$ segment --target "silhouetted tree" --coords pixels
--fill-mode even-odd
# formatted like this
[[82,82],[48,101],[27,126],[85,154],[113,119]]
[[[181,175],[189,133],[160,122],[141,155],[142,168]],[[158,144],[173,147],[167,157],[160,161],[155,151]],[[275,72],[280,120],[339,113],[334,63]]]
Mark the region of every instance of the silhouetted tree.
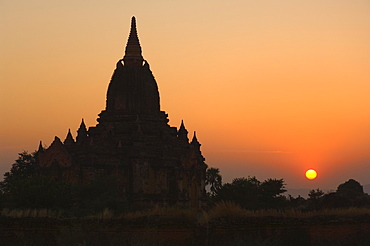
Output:
[[348,197],[353,197],[360,196],[364,195],[363,186],[361,186],[361,184],[355,180],[351,179],[350,179],[344,183],[340,184],[337,188],[337,193]]
[[305,210],[306,208],[306,199],[305,199],[299,195],[296,198],[290,195],[288,195],[288,200],[289,204],[286,204],[291,208],[296,208]]
[[215,200],[218,201],[232,201],[238,204],[244,208],[255,209],[258,207],[258,187],[260,183],[255,177],[249,177],[247,178],[237,178],[233,179],[232,183],[227,183],[222,186],[216,193]]
[[318,189],[314,190],[314,189],[309,191],[308,196],[309,197],[307,201],[307,208],[311,210],[317,210],[321,208],[321,204],[324,196],[324,192],[322,190]]
[[319,209],[324,209],[339,208],[352,207],[350,199],[347,199],[346,197],[339,195],[335,192],[332,192],[325,194],[322,199]]
[[337,191],[324,195],[321,208],[329,208],[350,207],[361,207],[366,206],[370,204],[370,196],[363,192],[363,188],[360,183],[355,180],[351,179],[341,184],[337,187]]
[[15,184],[10,194],[11,202],[13,205],[13,207],[30,208],[51,208],[55,209],[64,208],[69,208],[71,199],[70,198],[70,185],[64,183],[58,182],[52,178],[39,176],[36,175],[30,178],[22,180]]
[[261,192],[263,196],[275,198],[286,191],[284,188],[285,185],[283,179],[273,179],[269,178],[260,184],[260,186]]
[[3,207],[40,208],[64,208],[69,206],[70,196],[70,185],[58,182],[50,178],[37,175],[35,167],[36,162],[35,153],[30,154],[26,152],[19,153],[18,158],[12,166],[10,172],[6,172],[4,175],[4,180],[0,184],[0,188],[2,193]]
[[242,207],[248,209],[276,208],[283,206],[284,202],[286,201],[286,197],[279,195],[285,192],[283,179],[269,179],[261,182],[255,177],[250,177],[246,178],[237,178],[232,181],[232,183],[227,183],[223,185],[220,189],[216,191],[215,201],[232,201],[238,204]]
[[324,193],[322,190],[318,189],[314,190],[310,190],[308,195],[309,197],[309,199],[313,200],[317,200],[323,197]]
[[206,179],[205,183],[206,185],[210,185],[210,195],[213,196],[216,194],[217,190],[218,190],[221,188],[222,184],[222,176],[221,176],[218,168],[208,168],[206,172]]
[[286,189],[284,189],[285,185],[283,179],[273,179],[269,178],[260,184],[260,188],[261,202],[261,206],[266,208],[270,208],[274,207],[275,208],[282,207],[286,201],[285,197],[281,195],[282,193],[286,192]]
[[0,184],[0,189],[4,194],[11,193],[15,186],[19,184],[19,182],[32,178],[35,174],[35,161],[36,163],[35,157],[35,153],[29,154],[29,153],[25,151],[21,153],[20,152],[18,158],[12,166],[10,172],[6,172],[4,175],[4,179]]

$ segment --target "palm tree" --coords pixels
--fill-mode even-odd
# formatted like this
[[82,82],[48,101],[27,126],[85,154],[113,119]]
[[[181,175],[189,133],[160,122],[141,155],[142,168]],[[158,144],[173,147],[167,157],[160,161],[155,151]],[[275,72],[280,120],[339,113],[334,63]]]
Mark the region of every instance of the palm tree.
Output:
[[206,185],[210,185],[210,193],[213,197],[215,195],[217,191],[221,188],[222,184],[222,176],[221,176],[218,168],[208,168],[206,172]]

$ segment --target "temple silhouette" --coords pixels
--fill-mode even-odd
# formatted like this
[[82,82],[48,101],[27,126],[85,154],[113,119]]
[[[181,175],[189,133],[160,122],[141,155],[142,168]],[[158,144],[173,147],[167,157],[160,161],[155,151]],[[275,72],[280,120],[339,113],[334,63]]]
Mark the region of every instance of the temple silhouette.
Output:
[[132,17],[131,28],[123,59],[118,60],[108,88],[106,100],[106,108],[99,114],[97,125],[87,128],[83,119],[74,140],[70,130],[63,142],[57,136],[48,149],[43,149],[41,141],[37,155],[37,169],[40,175],[49,176],[58,180],[78,184],[88,184],[99,178],[113,176],[117,178],[123,195],[134,204],[150,204],[179,205],[200,208],[205,198],[205,174],[207,166],[204,161],[195,132],[190,141],[183,121],[178,129],[169,125],[168,115],[160,109],[160,98],[157,84],[148,63],[143,57],[136,27],[136,18]]

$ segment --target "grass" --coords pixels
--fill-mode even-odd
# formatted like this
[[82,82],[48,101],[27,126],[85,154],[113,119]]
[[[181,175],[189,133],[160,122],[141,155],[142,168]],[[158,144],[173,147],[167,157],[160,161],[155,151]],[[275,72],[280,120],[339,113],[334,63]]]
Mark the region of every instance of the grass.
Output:
[[[234,203],[225,201],[218,203],[208,211],[199,211],[188,209],[184,209],[173,207],[167,207],[155,206],[154,208],[142,211],[131,212],[117,215],[112,211],[108,209],[105,209],[101,212],[94,215],[88,216],[85,218],[104,220],[118,219],[136,222],[144,221],[148,223],[154,223],[160,221],[175,221],[185,223],[194,223],[204,225],[214,220],[221,218],[227,218],[231,219],[236,218],[262,218],[266,217],[281,218],[303,219],[307,219],[315,217],[326,217],[330,216],[339,217],[353,217],[366,215],[370,216],[370,208],[354,208],[328,209],[304,212],[300,210],[292,209],[278,211],[280,210],[259,210],[253,211],[244,209]],[[0,211],[0,217],[23,218],[62,218],[62,211],[56,211],[48,209],[6,209],[6,208]]]
[[[65,217],[66,211],[54,211],[46,209],[6,209],[0,210],[0,230],[5,229],[6,233],[0,234],[1,245],[15,245],[15,240],[21,245],[50,245],[51,241],[56,245],[130,245],[134,246],[153,245],[261,245],[308,245],[304,243],[311,242],[315,245],[370,245],[368,237],[369,233],[370,208],[329,209],[325,210],[304,212],[292,209],[279,211],[275,210],[260,210],[256,211],[246,210],[231,202],[220,202],[207,211],[201,211],[171,207],[163,207],[157,206],[152,209],[120,214],[115,214],[112,210],[106,209],[94,215],[83,217]],[[358,215],[365,219],[359,219]]]
[[59,212],[47,209],[10,209],[4,208],[6,209],[1,210],[1,217],[21,218],[59,218],[61,214],[60,210]]
[[275,218],[300,219],[322,218],[329,217],[347,218],[361,216],[370,216],[370,208],[359,208],[353,207],[349,208],[327,209],[320,210],[316,211],[307,211],[307,212],[295,209],[277,210],[255,210],[257,211],[247,210],[242,208],[238,205],[234,203],[230,202],[220,202],[214,206],[211,210],[204,214],[204,218],[200,221],[200,224],[205,224],[212,221],[222,218],[234,219],[263,218],[268,218],[266,217]]
[[145,221],[145,223],[151,224],[169,222],[179,222],[182,224],[192,224],[197,221],[198,212],[194,210],[189,209],[185,209],[173,207],[166,207],[156,206],[152,209],[122,214],[118,216],[121,219],[129,221]]
[[95,215],[89,216],[87,217],[90,218],[94,218],[102,220],[113,219],[116,217],[114,214],[115,213],[107,208],[106,207],[103,211]]

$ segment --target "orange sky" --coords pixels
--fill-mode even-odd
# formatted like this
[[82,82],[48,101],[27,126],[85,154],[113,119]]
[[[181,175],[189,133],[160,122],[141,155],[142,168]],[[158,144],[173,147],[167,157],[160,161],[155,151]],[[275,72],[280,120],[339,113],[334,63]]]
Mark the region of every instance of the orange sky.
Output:
[[[131,15],[135,15],[144,58],[149,62],[158,84],[161,97],[161,108],[168,113],[171,126],[179,126],[183,118],[189,132],[196,130],[207,164],[219,168],[226,182],[230,182],[232,178],[252,175],[261,180],[268,178],[284,178],[288,188],[311,188],[333,189],[352,177],[362,184],[370,184],[370,2],[366,0],[312,0],[308,1],[286,0],[232,0],[176,1],[170,0],[124,1],[120,0],[86,1],[6,0],[0,2],[1,37],[0,42],[0,94],[0,174],[7,172],[21,150],[34,151],[41,139],[48,146],[56,135],[64,139],[69,127],[75,133],[83,117],[88,126],[95,126],[98,113],[105,108],[106,90],[117,60],[122,58],[129,31]],[[309,167],[318,170],[318,178],[313,181],[306,180],[303,175]]]

